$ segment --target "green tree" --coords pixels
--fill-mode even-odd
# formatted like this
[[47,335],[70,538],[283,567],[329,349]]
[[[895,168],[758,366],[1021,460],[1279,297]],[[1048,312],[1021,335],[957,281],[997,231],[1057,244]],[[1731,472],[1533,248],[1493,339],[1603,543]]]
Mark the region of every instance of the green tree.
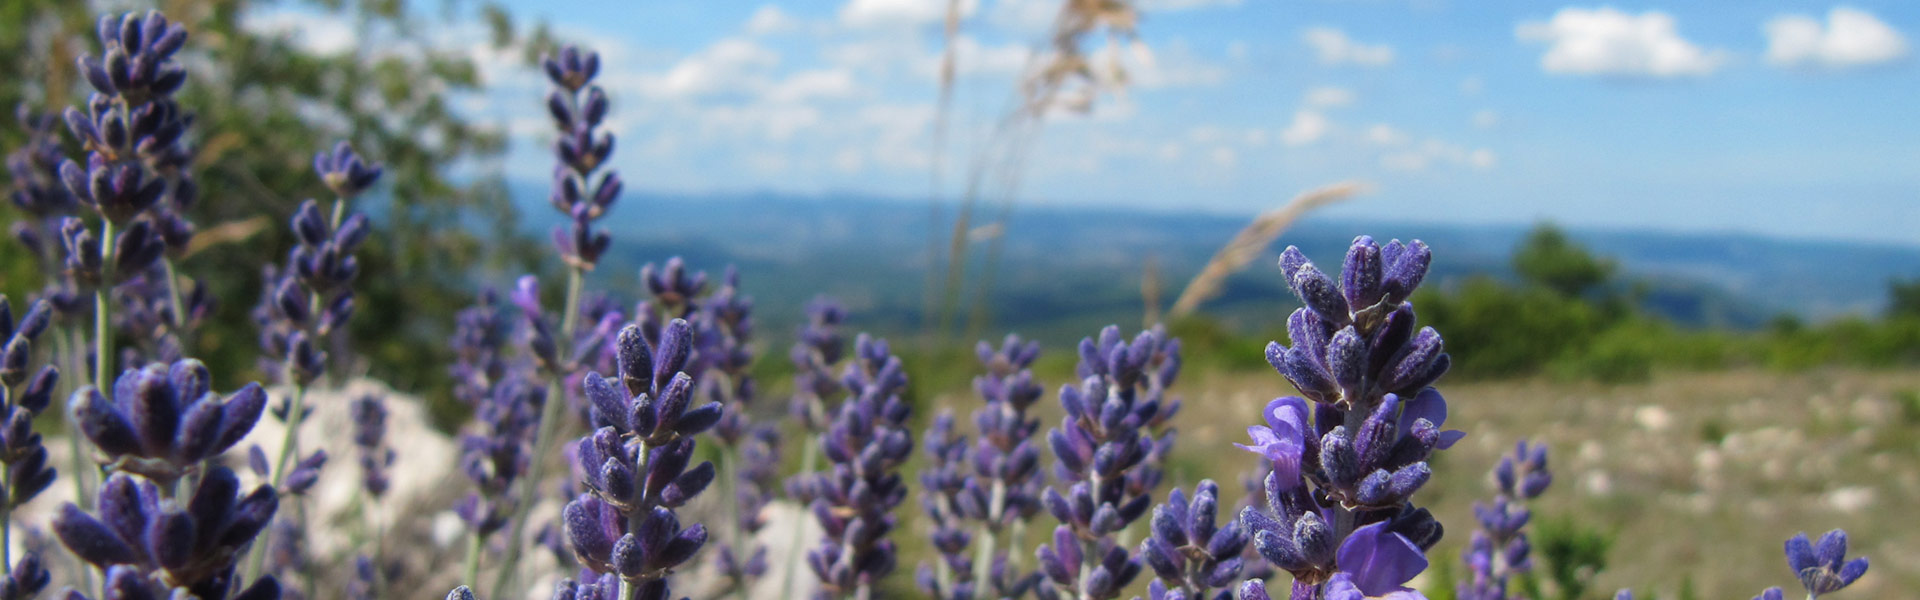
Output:
[[1550,223],[1543,223],[1536,226],[1518,246],[1513,254],[1512,267],[1524,283],[1537,285],[1567,296],[1581,296],[1597,290],[1612,278],[1617,266],[1613,261],[1596,257],[1583,247],[1572,241],[1563,230]]
[[[187,351],[215,367],[217,380],[237,381],[253,368],[258,348],[249,312],[259,293],[261,267],[269,262],[283,262],[293,239],[285,224],[302,199],[328,197],[309,166],[313,153],[343,139],[386,167],[386,177],[360,208],[375,217],[376,229],[363,249],[351,341],[365,365],[344,365],[343,372],[367,372],[402,385],[430,387],[443,380],[444,344],[453,311],[471,301],[474,275],[487,269],[533,270],[532,243],[519,235],[503,183],[493,176],[453,176],[456,167],[489,174],[505,145],[498,128],[469,121],[451,108],[455,96],[478,93],[484,84],[468,50],[435,43],[421,9],[404,0],[338,0],[294,7],[262,0],[168,0],[157,6],[189,30],[190,78],[179,98],[197,116],[190,135],[198,153],[192,169],[202,193],[190,216],[203,232],[197,250],[180,261],[181,275],[206,280],[220,304]],[[15,76],[0,79],[0,104],[55,112],[84,101],[86,93],[73,68],[75,57],[98,51],[91,3],[60,0],[11,0],[0,4],[0,60]],[[355,23],[356,43],[338,52],[301,47],[289,38],[244,25],[264,10],[316,11]],[[0,252],[0,291],[25,297],[44,279],[17,251]],[[487,8],[498,46],[546,44],[544,33],[530,43],[516,36],[503,11]],[[23,141],[22,131],[0,127],[0,143],[8,150]],[[0,221],[14,217],[0,207]],[[68,139],[69,156],[80,154]]]
[[1890,318],[1920,318],[1920,277],[1908,280],[1894,280],[1889,282],[1889,301],[1886,310],[1886,315]]

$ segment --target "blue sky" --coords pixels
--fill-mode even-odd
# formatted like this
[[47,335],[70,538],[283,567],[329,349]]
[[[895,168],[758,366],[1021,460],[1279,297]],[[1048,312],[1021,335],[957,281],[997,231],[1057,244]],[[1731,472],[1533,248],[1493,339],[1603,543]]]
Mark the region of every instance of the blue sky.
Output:
[[[1607,4],[1446,0],[1143,0],[1138,45],[1117,50],[1130,85],[1096,97],[1090,114],[1054,114],[1030,152],[1020,197],[1028,204],[1125,206],[1251,214],[1277,205],[1303,189],[1352,178],[1375,183],[1375,192],[1326,211],[1330,215],[1444,222],[1528,222],[1544,218],[1581,226],[1723,231],[1920,244],[1920,74],[1913,59],[1920,4],[1909,0],[1836,3],[1672,0]],[[843,0],[770,3],[508,0],[515,16],[548,20],[563,37],[602,48],[620,144],[615,161],[632,189],[701,192],[862,193],[922,202],[928,193],[942,0]],[[1058,0],[969,0],[943,192],[956,194],[960,174],[1005,109],[1034,43],[1043,37]],[[548,169],[539,77],[505,64],[487,69],[493,91],[466,104],[472,114],[509,128],[517,142],[504,167],[516,179],[542,180]]]

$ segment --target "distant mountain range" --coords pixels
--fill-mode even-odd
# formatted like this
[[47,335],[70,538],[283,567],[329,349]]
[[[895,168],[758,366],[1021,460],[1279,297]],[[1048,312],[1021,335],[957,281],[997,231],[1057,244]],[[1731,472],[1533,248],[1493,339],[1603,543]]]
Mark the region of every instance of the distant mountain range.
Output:
[[[799,318],[799,306],[814,294],[827,293],[849,304],[864,328],[897,332],[920,321],[931,233],[944,254],[951,224],[931,232],[927,204],[867,197],[808,198],[767,194],[719,196],[628,195],[604,221],[615,236],[613,255],[601,270],[615,286],[630,282],[636,266],[677,255],[716,275],[729,264],[739,267],[745,289],[757,298],[762,326],[787,328]],[[1751,328],[1783,312],[1811,320],[1880,311],[1890,279],[1920,277],[1920,247],[1786,239],[1741,234],[1571,229],[1569,235],[1594,253],[1615,259],[1650,310],[1689,325]],[[1140,285],[1145,263],[1155,263],[1168,305],[1185,284],[1250,217],[1067,207],[1018,208],[1010,222],[989,305],[996,330],[1016,330],[1043,337],[1076,336],[1108,322],[1137,323],[1141,315]],[[1437,250],[1431,281],[1444,287],[1475,273],[1509,277],[1509,254],[1529,228],[1521,225],[1472,226],[1309,218],[1295,225],[1262,259],[1228,281],[1223,294],[1203,310],[1246,327],[1277,328],[1291,301],[1272,263],[1280,248],[1296,244],[1318,263],[1336,265],[1354,235],[1424,240]],[[546,193],[537,186],[516,187],[528,227],[544,232],[560,219],[541,201]],[[974,245],[971,273],[983,269],[985,244]]]

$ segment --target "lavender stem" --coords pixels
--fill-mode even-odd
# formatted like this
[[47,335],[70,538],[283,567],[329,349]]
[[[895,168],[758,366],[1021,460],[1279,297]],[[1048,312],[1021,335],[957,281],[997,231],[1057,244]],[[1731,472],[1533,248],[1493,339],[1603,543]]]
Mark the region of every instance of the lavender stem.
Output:
[[[533,442],[534,458],[522,483],[521,501],[509,530],[505,556],[492,590],[495,596],[512,584],[518,568],[518,562],[527,521],[533,507],[537,502],[537,494],[546,464],[552,453],[552,441],[558,432],[557,426],[561,415],[560,406],[566,402],[560,373],[555,375],[547,386],[546,399],[542,407],[539,424]],[[567,293],[563,310],[561,339],[574,340],[580,294],[583,286],[583,268],[570,265]],[[561,351],[566,352],[564,344]]]

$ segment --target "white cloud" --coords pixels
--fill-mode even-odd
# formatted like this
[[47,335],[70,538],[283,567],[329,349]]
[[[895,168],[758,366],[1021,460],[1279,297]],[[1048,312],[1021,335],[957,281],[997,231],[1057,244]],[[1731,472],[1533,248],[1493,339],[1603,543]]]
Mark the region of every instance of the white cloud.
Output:
[[258,13],[247,12],[241,24],[242,28],[256,33],[284,38],[297,47],[307,52],[332,55],[347,51],[359,44],[359,37],[353,25],[344,19],[331,14],[317,15],[286,11],[271,11]]
[[1708,75],[1724,65],[1727,59],[1725,51],[1704,49],[1680,35],[1673,17],[1661,11],[1650,11],[1636,15],[1605,7],[1594,9],[1568,7],[1562,9],[1546,22],[1525,22],[1516,27],[1516,37],[1523,41],[1547,43],[1549,47],[1541,60],[1542,69],[1549,73],[1656,78],[1672,78]]
[[1310,106],[1327,108],[1347,106],[1353,103],[1356,99],[1356,95],[1349,89],[1333,86],[1317,86],[1308,90],[1304,97],[1304,103]]
[[[840,9],[839,19],[842,24],[856,28],[916,27],[944,21],[948,10],[948,0],[851,0]],[[978,5],[977,0],[962,0],[960,8],[962,18],[971,15]]]
[[1483,78],[1479,76],[1469,76],[1461,81],[1459,85],[1459,89],[1462,94],[1468,96],[1476,96],[1484,92],[1485,86]]
[[1157,52],[1138,42],[1128,45],[1125,53],[1119,53],[1118,48],[1107,46],[1109,54],[1116,55],[1129,80],[1129,85],[1142,89],[1158,89],[1182,87],[1195,87],[1216,85],[1226,80],[1228,73],[1226,68],[1201,56],[1183,39],[1175,38],[1166,44]]
[[745,31],[752,35],[762,35],[784,33],[799,29],[803,23],[798,18],[771,4],[767,4],[760,7],[750,16],[744,27]]
[[1772,64],[1790,67],[1812,66],[1817,67],[1842,68],[1875,65],[1897,60],[1907,55],[1908,43],[1899,31],[1867,12],[1846,6],[1830,9],[1824,26],[1817,18],[1799,15],[1781,15],[1767,22],[1763,29],[1768,40],[1767,59]]
[[1390,170],[1412,172],[1424,171],[1436,165],[1466,166],[1478,170],[1488,170],[1497,165],[1497,157],[1491,150],[1483,148],[1471,149],[1437,139],[1428,139],[1417,145],[1383,155],[1379,158],[1381,166]]
[[640,85],[645,93],[660,97],[685,99],[716,94],[748,91],[766,85],[769,71],[778,65],[780,58],[778,54],[750,40],[732,38],[719,41],[698,53],[683,59],[674,65],[665,74],[642,77]]
[[1236,151],[1228,147],[1222,146],[1214,148],[1211,153],[1210,157],[1215,166],[1224,169],[1230,169],[1237,165],[1238,155]]
[[1368,45],[1349,38],[1346,33],[1338,29],[1323,26],[1308,29],[1302,35],[1303,42],[1313,48],[1320,62],[1328,65],[1351,64],[1365,66],[1384,66],[1392,63],[1394,58],[1394,50],[1386,44]]
[[1331,122],[1322,114],[1313,110],[1299,110],[1295,114],[1291,123],[1280,134],[1281,141],[1288,146],[1302,146],[1314,143],[1324,138],[1331,129]]
[[1395,146],[1405,143],[1409,137],[1403,132],[1387,124],[1382,123],[1373,125],[1367,129],[1365,135],[1368,142],[1383,146]]
[[1243,0],[1139,0],[1138,5],[1143,12],[1172,12],[1203,8],[1239,6]]
[[1474,113],[1472,117],[1472,123],[1477,127],[1484,129],[1489,129],[1497,126],[1500,121],[1500,117],[1498,113],[1490,109],[1483,109]]
[[857,90],[857,85],[851,72],[845,69],[815,69],[794,74],[772,86],[766,95],[771,100],[777,102],[799,102],[815,99],[831,99],[844,98],[854,95]]

